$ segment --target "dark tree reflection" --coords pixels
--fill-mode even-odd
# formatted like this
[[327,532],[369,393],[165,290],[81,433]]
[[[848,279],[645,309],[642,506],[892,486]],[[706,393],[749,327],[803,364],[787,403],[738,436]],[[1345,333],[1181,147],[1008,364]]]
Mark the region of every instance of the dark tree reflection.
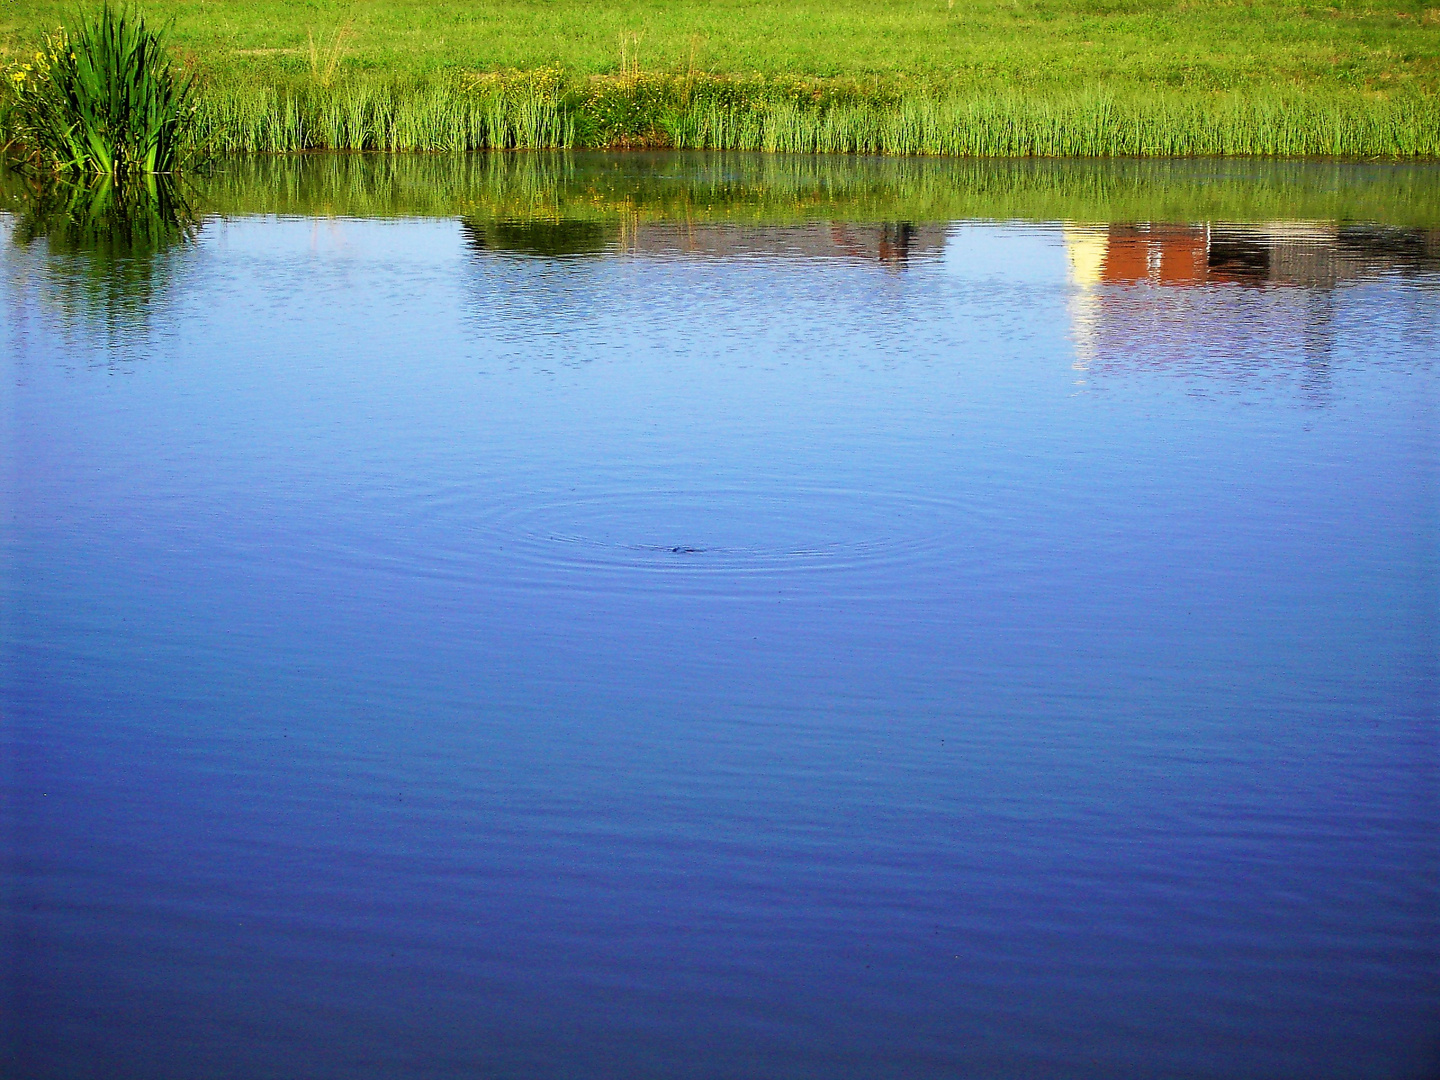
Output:
[[619,239],[620,227],[617,223],[562,219],[529,221],[464,219],[463,226],[468,240],[476,249],[544,257],[554,257],[596,254],[612,248]]

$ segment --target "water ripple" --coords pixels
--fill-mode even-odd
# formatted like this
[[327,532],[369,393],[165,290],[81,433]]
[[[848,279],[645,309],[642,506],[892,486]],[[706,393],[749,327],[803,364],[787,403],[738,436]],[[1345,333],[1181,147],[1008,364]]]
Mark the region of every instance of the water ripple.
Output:
[[890,492],[855,491],[822,487],[761,491],[739,487],[604,491],[523,502],[476,526],[486,544],[504,550],[522,577],[533,580],[594,573],[602,583],[615,573],[642,580],[761,578],[858,571],[878,572],[931,559],[944,540],[940,525],[955,509],[942,499]]

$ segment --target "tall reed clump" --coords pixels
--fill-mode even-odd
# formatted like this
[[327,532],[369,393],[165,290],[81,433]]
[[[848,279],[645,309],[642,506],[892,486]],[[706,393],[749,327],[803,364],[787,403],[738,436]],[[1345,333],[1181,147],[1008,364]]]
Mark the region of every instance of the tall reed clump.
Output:
[[137,12],[113,9],[107,2],[95,15],[81,15],[74,27],[47,36],[31,62],[12,68],[7,77],[11,99],[7,122],[10,144],[35,171],[119,176],[129,173],[166,174],[180,170],[195,155],[194,124],[196,109],[193,82],[170,59],[162,31],[153,30]]

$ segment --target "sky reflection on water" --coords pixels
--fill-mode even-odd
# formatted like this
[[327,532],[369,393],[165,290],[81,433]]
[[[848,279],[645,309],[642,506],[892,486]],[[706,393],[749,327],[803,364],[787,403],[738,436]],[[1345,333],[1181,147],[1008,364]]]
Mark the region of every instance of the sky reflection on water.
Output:
[[[1435,334],[1440,314],[1434,171],[1196,163],[1153,170],[733,159],[620,155],[556,162],[258,165],[255,187],[221,176],[194,203],[199,232],[146,250],[65,246],[15,212],[6,223],[0,544],[4,808],[3,1071],[29,1077],[681,1077],[1423,1077],[1434,1073],[1440,981],[1436,714],[1440,471]],[[1059,199],[1068,210],[1120,205],[1130,217],[1039,216]],[[1368,207],[1366,221],[1314,217],[1340,197]],[[920,210],[980,204],[1008,211],[927,218]],[[1306,217],[1274,217],[1287,190]]]

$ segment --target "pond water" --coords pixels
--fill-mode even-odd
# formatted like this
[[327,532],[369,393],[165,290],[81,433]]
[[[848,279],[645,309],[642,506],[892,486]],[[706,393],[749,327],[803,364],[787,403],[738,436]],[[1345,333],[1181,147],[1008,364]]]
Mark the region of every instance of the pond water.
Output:
[[1430,1077],[1440,1065],[1440,168],[1318,163],[959,163],[640,154],[242,161],[161,202],[6,188],[0,240],[0,615],[4,885],[0,1073],[21,1078]]

